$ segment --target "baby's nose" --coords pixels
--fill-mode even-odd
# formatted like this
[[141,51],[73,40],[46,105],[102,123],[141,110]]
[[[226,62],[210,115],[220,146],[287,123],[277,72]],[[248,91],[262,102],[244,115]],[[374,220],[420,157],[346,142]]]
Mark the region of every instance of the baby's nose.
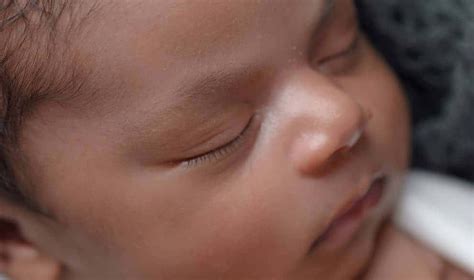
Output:
[[293,154],[293,158],[295,165],[300,172],[307,174],[312,174],[322,170],[335,159],[345,153],[348,153],[359,141],[364,132],[367,121],[370,117],[370,113],[366,113],[361,109],[354,108],[347,112],[337,120],[331,126],[313,131],[309,131],[300,136],[296,141],[295,148]]
[[[314,118],[312,122],[307,122],[301,126],[298,133],[293,142],[292,159],[296,169],[303,174],[310,175],[323,171],[342,155],[351,151],[356,145],[364,134],[368,121],[372,118],[372,114],[369,109],[364,109],[357,101],[347,94],[337,89],[324,96],[316,97],[326,99],[322,103],[331,108],[329,109],[322,108],[315,105],[321,105],[321,102],[316,102],[312,104],[306,104],[306,106],[313,106],[312,109],[315,113],[311,116],[306,116]],[[326,111],[323,117],[319,111]]]

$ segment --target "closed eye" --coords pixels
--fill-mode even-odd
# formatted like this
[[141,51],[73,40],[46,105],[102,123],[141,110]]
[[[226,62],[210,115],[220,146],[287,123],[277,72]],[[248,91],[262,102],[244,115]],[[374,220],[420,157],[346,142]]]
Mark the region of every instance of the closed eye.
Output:
[[360,37],[358,33],[354,38],[350,45],[346,48],[334,54],[328,56],[320,60],[318,64],[323,65],[332,61],[333,60],[346,56],[352,55],[357,49],[359,45]]
[[188,168],[197,166],[206,163],[217,161],[222,159],[239,149],[246,140],[247,136],[251,130],[254,122],[255,116],[252,116],[242,131],[234,138],[230,141],[216,148],[204,153],[194,156],[185,159],[181,161],[181,164]]
[[320,73],[331,76],[338,76],[348,74],[352,72],[358,64],[360,56],[359,55],[359,48],[361,44],[361,37],[359,32],[357,32],[348,46],[339,51],[337,51],[333,54],[327,56],[321,59],[317,63],[317,68]]

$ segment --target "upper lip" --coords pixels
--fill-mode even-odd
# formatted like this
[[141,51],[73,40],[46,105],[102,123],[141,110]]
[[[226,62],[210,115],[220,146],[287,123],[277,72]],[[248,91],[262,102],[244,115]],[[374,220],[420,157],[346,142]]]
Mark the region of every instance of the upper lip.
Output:
[[364,179],[363,182],[360,187],[357,188],[357,194],[353,195],[349,200],[342,204],[342,207],[339,207],[334,213],[331,217],[333,217],[328,221],[330,221],[328,225],[328,226],[346,213],[361,199],[367,194],[370,189],[370,188],[375,181],[379,179],[384,177],[384,174],[382,172],[378,172],[371,177],[367,177],[367,179]]
[[325,234],[331,227],[336,222],[352,209],[358,201],[364,197],[369,191],[373,183],[377,180],[386,176],[380,170],[371,176],[367,176],[360,180],[361,182],[355,190],[355,194],[353,194],[332,213],[325,226],[318,236],[317,240],[313,244],[311,248],[316,246]]

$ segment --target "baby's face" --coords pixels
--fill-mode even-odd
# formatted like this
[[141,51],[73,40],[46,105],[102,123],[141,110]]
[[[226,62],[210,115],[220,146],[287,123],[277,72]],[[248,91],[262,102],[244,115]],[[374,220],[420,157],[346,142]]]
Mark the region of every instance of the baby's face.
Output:
[[[25,125],[22,146],[32,168],[37,198],[58,220],[37,222],[41,232],[32,238],[46,253],[63,262],[69,273],[90,277],[119,276],[130,279],[254,279],[260,277],[276,279],[349,279],[364,265],[373,248],[376,231],[392,205],[408,158],[408,115],[404,97],[395,77],[358,28],[354,4],[352,0],[336,0],[333,6],[322,0],[135,0],[104,2],[87,22],[83,33],[69,43],[77,64],[89,71],[87,81],[95,90],[85,90],[69,101],[43,103]],[[385,187],[380,189],[376,183],[345,219],[339,217],[367,192],[373,179],[384,174]]]

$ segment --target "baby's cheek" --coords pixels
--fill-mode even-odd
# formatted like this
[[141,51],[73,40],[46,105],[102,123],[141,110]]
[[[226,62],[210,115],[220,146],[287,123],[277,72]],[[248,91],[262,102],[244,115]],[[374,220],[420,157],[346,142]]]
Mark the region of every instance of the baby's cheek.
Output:
[[391,75],[383,78],[393,81],[392,83],[388,82],[385,91],[385,99],[380,101],[379,112],[381,116],[381,120],[379,124],[379,130],[380,138],[383,142],[381,145],[381,149],[383,149],[383,153],[395,169],[402,170],[406,168],[409,162],[410,150],[410,129],[408,108],[406,99],[394,76]]
[[410,130],[408,106],[407,102],[406,95],[399,80],[390,67],[368,42],[364,52],[366,57],[361,76],[358,90],[363,99],[364,104],[369,107],[373,113],[373,118],[369,126],[369,130],[372,136],[374,152],[382,159],[393,168],[397,170],[406,169],[409,159]]
[[271,207],[272,198],[259,199],[257,194],[253,198],[232,191],[216,199],[194,217],[189,229],[190,241],[188,245],[190,249],[189,254],[185,259],[198,271],[197,275],[212,277],[219,275],[231,277],[264,277],[280,274],[282,269],[289,266],[298,246],[298,242],[293,234],[289,234],[294,225],[288,223],[291,213],[282,213],[281,207]]

